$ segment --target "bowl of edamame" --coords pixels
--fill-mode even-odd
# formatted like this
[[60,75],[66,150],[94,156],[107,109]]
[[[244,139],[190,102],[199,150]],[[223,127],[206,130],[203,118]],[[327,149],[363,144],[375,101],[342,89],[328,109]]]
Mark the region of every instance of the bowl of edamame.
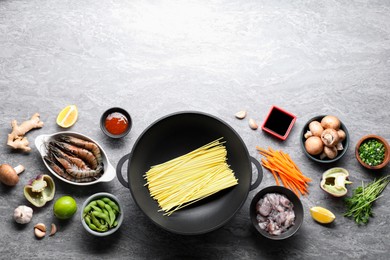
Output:
[[86,231],[93,235],[102,237],[103,236],[107,236],[113,233],[119,229],[123,220],[123,217],[121,204],[117,197],[112,194],[104,192],[100,192],[92,195],[88,198],[87,198],[83,204],[81,212],[81,220],[82,224]]

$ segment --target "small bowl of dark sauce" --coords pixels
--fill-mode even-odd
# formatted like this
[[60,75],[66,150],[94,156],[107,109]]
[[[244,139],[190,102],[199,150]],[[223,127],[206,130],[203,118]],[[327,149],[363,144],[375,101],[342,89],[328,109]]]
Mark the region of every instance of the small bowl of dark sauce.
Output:
[[296,120],[296,116],[289,112],[283,109],[276,106],[272,106],[262,126],[262,130],[284,141],[288,136]]
[[125,136],[130,132],[132,125],[132,120],[130,114],[125,110],[116,106],[105,111],[101,117],[100,122],[100,126],[103,133],[112,138],[121,138]]

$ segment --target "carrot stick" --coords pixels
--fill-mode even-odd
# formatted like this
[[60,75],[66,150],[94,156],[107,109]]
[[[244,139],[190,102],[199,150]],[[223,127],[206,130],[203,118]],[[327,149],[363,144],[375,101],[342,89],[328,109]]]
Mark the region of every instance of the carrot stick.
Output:
[[280,150],[274,150],[268,146],[268,150],[264,149],[260,147],[256,146],[256,148],[260,154],[264,156],[261,160],[261,164],[270,171],[274,178],[277,185],[280,185],[279,178],[283,185],[293,191],[298,197],[301,193],[303,195],[308,194],[308,182],[311,182],[311,179],[303,175],[298,167],[288,154]]
[[280,186],[280,183],[276,174],[274,170],[271,170],[271,172],[273,175],[277,185]]

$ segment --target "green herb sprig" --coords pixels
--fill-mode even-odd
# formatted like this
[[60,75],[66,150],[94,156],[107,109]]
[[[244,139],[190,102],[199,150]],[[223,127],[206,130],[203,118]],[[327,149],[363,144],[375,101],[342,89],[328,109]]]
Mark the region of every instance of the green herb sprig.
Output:
[[372,208],[373,202],[383,195],[380,195],[390,181],[390,175],[388,175],[365,185],[364,183],[353,191],[352,197],[345,199],[347,210],[344,214],[345,217],[352,217],[358,225],[363,224],[368,224],[369,218],[373,216]]

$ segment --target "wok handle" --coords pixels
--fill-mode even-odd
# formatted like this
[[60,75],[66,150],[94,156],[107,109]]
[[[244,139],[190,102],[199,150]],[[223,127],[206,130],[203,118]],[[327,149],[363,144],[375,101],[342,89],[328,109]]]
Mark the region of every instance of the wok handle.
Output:
[[131,155],[131,153],[129,153],[122,157],[119,161],[116,168],[116,174],[119,181],[125,188],[129,188],[129,184],[128,181],[125,180],[122,174],[122,167],[125,162],[130,159]]
[[263,178],[263,171],[261,165],[258,160],[257,161],[254,157],[250,156],[251,163],[252,162],[255,166],[256,168],[258,173],[257,176],[256,181],[250,186],[250,190],[253,190],[257,188],[260,184]]

